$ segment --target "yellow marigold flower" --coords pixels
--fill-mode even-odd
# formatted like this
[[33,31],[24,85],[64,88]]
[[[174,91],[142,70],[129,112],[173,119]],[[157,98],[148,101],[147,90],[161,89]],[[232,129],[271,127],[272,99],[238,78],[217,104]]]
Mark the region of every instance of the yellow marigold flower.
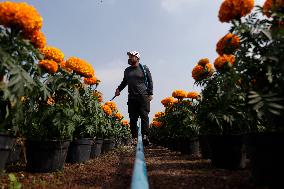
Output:
[[282,8],[283,10],[284,6],[284,0],[266,0],[263,6],[263,14],[267,16],[268,17],[272,16],[271,15],[271,12],[276,12],[280,9]]
[[163,112],[158,112],[155,114],[155,118],[158,118],[165,115],[165,113]]
[[254,6],[254,0],[225,0],[222,4],[220,8],[218,17],[221,22],[229,22],[234,19],[239,19],[244,16],[245,16],[251,12]]
[[219,56],[219,57],[215,59],[214,65],[217,71],[222,71],[224,69],[225,65],[228,65],[230,67],[234,65],[235,60],[235,56],[233,55],[228,55],[224,54],[223,56]]
[[32,33],[37,30],[40,30],[42,26],[42,18],[35,8],[33,6],[26,4],[28,3],[23,3],[11,2],[7,1],[5,2],[1,2],[0,5],[0,25],[4,25],[6,27],[16,28],[22,30],[24,33],[29,34],[27,33]]
[[103,105],[101,106],[106,115],[108,116],[112,115],[112,109],[107,105]]
[[51,60],[41,60],[39,63],[39,67],[40,67],[46,71],[46,72],[51,73],[56,73],[58,70],[58,65],[55,61]]
[[35,48],[42,49],[45,47],[46,43],[46,39],[44,33],[39,30],[34,31],[33,33],[29,34],[24,34],[24,38],[28,39]]
[[200,60],[199,59],[198,65],[203,66],[203,67],[207,64],[209,63],[209,59],[208,58],[204,58]]
[[54,60],[54,61],[59,63],[63,61],[64,59],[64,55],[62,51],[57,48],[53,47],[46,47],[41,50],[41,51],[44,56],[44,58],[50,60]]
[[87,63],[87,62],[76,57],[70,57],[66,62],[66,67],[72,70],[76,73],[84,77],[89,78],[93,77],[94,75],[94,70],[91,64]]
[[166,97],[168,98],[163,98],[165,99],[161,100],[161,102],[164,106],[165,107],[171,106],[173,103],[175,99],[172,97]]
[[198,99],[200,96],[200,94],[196,92],[190,92],[187,94],[187,98],[196,99]]
[[117,112],[114,116],[117,120],[121,120],[123,117],[123,115],[122,114],[118,112],[118,114]]
[[216,50],[219,55],[228,54],[233,54],[235,50],[239,48],[240,44],[240,39],[237,35],[230,33],[226,35],[219,40],[216,46]]
[[162,122],[154,121],[150,124],[153,126],[158,128],[162,126]]
[[93,85],[97,84],[97,80],[95,76],[91,77],[93,78],[84,78],[84,83],[88,85]]
[[129,122],[127,120],[123,120],[121,121],[122,125],[127,126],[129,126]]
[[93,95],[97,97],[99,102],[102,102],[103,101],[103,97],[101,92],[95,90],[94,92],[93,90]]
[[108,106],[114,111],[117,110],[117,106],[116,106],[115,102],[109,101],[104,104]]
[[172,94],[173,97],[178,99],[182,99],[187,97],[187,92],[182,90],[175,90]]

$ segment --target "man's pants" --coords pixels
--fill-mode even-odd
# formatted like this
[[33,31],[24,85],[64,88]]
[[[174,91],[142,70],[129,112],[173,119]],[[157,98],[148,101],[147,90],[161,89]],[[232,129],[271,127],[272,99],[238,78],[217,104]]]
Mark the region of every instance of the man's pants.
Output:
[[137,97],[133,98],[129,97],[128,100],[128,110],[130,121],[130,126],[132,137],[133,138],[137,138],[138,132],[137,127],[137,123],[139,116],[141,119],[141,127],[142,135],[148,135],[149,123],[149,117],[148,115],[150,111],[150,102],[148,98],[148,96],[140,96],[142,97]]

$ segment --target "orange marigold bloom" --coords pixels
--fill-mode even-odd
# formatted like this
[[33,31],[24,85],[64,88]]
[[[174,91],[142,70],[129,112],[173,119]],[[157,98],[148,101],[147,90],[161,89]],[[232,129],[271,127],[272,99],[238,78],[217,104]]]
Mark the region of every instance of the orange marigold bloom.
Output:
[[182,99],[187,97],[187,92],[182,90],[175,90],[172,94],[173,97],[178,99]]
[[197,65],[193,68],[192,73],[192,77],[197,81],[199,81],[205,78],[209,77],[213,74],[214,70],[212,64],[208,63],[205,66]]
[[129,126],[129,122],[127,120],[123,120],[121,121],[122,125],[127,126]]
[[114,116],[117,120],[121,120],[123,117],[123,115],[122,114],[118,112],[118,114],[117,112]]
[[46,43],[46,39],[44,33],[39,30],[34,31],[33,33],[29,34],[24,34],[24,38],[28,39],[35,48],[41,49],[45,47]]
[[226,35],[219,40],[216,46],[216,50],[219,55],[228,54],[233,54],[235,50],[239,48],[240,44],[240,39],[237,35],[230,33]]
[[99,102],[102,102],[103,100],[103,98],[102,93],[96,90],[94,92],[93,90],[93,95],[97,97]]
[[93,77],[94,75],[94,70],[92,66],[93,65],[91,65],[85,61],[80,59],[76,57],[70,57],[66,62],[66,67],[72,70],[76,73],[84,77],[89,78]]
[[198,65],[203,66],[203,67],[207,64],[209,63],[209,59],[208,58],[204,58],[200,60],[199,59]]
[[263,6],[263,14],[267,16],[268,17],[272,16],[271,15],[271,11],[273,12],[277,12],[278,9],[283,8],[284,8],[284,0],[266,0]]
[[214,65],[217,71],[222,71],[224,69],[225,65],[228,65],[230,67],[234,65],[235,60],[235,56],[233,55],[228,55],[224,54],[223,56],[219,56],[219,57],[215,59]]
[[200,95],[199,93],[195,92],[190,92],[187,94],[187,98],[198,99]]
[[112,109],[107,105],[103,105],[101,106],[106,115],[108,116],[112,115]]
[[55,61],[51,60],[41,60],[39,63],[39,67],[40,67],[46,71],[46,72],[51,73],[56,73],[58,70],[58,65]]
[[165,115],[165,113],[163,112],[158,112],[155,114],[155,118],[158,118]]
[[154,121],[150,124],[153,126],[158,128],[162,126],[162,122],[156,121]]
[[64,59],[64,55],[62,51],[57,48],[53,47],[46,47],[41,50],[41,51],[44,56],[45,59],[54,60],[54,61],[59,63],[63,61]]
[[71,71],[72,73],[72,69],[71,69],[67,67],[66,66],[66,62],[65,61],[61,61],[59,64],[61,68],[70,73]]
[[117,110],[117,104],[116,106],[115,102],[109,101],[104,104],[108,106],[114,111]]
[[42,26],[42,18],[35,8],[32,6],[24,2],[20,3],[14,2],[5,1],[7,2],[1,2],[0,5],[0,25],[4,25],[6,27],[16,28],[21,30],[25,33],[27,34],[32,33],[37,30],[40,30]]
[[93,85],[97,84],[97,80],[95,76],[91,77],[93,78],[84,78],[84,83],[88,85]]
[[48,97],[47,104],[50,105],[54,105],[55,103],[54,99],[50,97]]
[[251,12],[254,6],[254,0],[225,0],[222,4],[220,8],[218,17],[221,22],[229,22],[234,19],[239,19],[244,16],[245,16]]
[[172,97],[166,97],[168,98],[164,98],[161,102],[164,106],[165,107],[171,106],[173,103],[175,99]]

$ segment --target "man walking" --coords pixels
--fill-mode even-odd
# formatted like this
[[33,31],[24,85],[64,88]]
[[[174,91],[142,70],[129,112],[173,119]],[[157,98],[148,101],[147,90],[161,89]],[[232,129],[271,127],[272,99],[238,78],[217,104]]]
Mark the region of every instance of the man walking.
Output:
[[128,57],[129,55],[128,63],[130,66],[126,68],[124,72],[124,76],[123,80],[116,90],[115,96],[119,96],[121,91],[128,85],[128,110],[130,121],[130,126],[132,137],[135,144],[137,141],[137,122],[140,115],[141,121],[141,125],[143,141],[144,144],[147,145],[149,144],[148,135],[149,122],[150,102],[152,100],[153,90],[153,83],[151,74],[148,68],[144,65],[140,65],[140,54],[135,51],[127,52]]

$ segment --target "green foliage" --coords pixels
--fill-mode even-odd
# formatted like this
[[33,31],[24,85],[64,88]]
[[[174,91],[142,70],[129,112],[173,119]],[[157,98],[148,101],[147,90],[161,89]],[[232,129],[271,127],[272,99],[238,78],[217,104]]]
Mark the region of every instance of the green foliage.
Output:
[[14,174],[10,173],[9,175],[8,173],[9,181],[10,181],[9,185],[9,189],[20,189],[22,186],[20,182],[19,182]]
[[198,136],[199,132],[199,127],[196,121],[195,108],[195,107],[198,103],[197,101],[193,102],[193,105],[191,101],[187,100],[180,100],[172,106],[171,106],[165,109],[165,115],[157,119],[157,121],[159,121],[163,123],[163,125],[159,128],[161,137],[171,138],[182,139],[186,139]]
[[21,38],[19,31],[14,30],[6,28],[0,26],[0,101],[1,105],[0,116],[0,131],[7,130],[16,132],[18,130],[16,123],[23,117],[24,109],[21,101],[21,97],[28,96],[36,91],[41,91],[43,98],[48,96],[48,91],[45,86],[41,83],[39,79],[40,71],[37,66],[36,62],[42,58],[38,50],[33,47],[28,41]]
[[265,123],[265,129],[268,131],[277,131],[284,132],[284,92],[283,88],[284,84],[284,32],[283,19],[284,17],[282,13],[272,13],[272,17],[268,19],[264,17],[259,16],[262,10],[259,7],[258,11],[249,16],[243,23],[235,23],[232,27],[231,31],[237,33],[241,38],[241,48],[236,54],[238,58],[237,60],[236,69],[241,73],[240,76],[243,84],[242,85],[243,91],[247,94],[248,98],[247,102],[253,113],[254,119],[262,120],[261,122]]

